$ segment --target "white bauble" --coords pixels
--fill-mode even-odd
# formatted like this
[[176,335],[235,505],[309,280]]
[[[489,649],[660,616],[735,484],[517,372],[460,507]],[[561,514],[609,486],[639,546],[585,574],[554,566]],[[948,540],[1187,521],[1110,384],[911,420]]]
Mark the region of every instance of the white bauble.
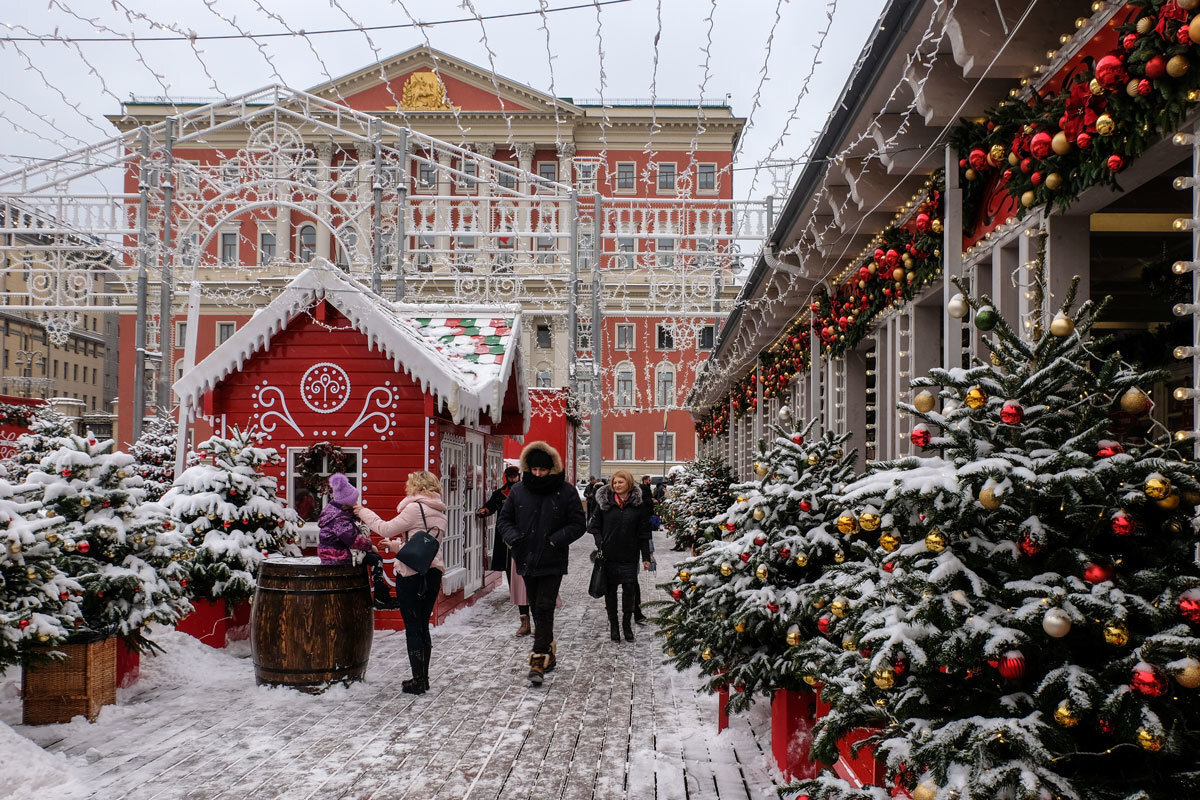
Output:
[[1042,625],[1045,632],[1050,636],[1054,638],[1061,638],[1067,635],[1071,629],[1072,623],[1069,615],[1060,608],[1050,608],[1044,616]]
[[961,293],[957,293],[947,302],[946,310],[949,316],[956,319],[961,319],[966,316],[969,310],[968,304],[965,298]]

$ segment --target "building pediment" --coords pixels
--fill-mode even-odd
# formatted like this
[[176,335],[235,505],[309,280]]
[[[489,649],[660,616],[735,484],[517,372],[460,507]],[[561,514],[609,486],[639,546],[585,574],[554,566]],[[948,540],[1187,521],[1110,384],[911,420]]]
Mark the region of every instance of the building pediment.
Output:
[[582,115],[582,110],[569,103],[442,52],[424,46],[420,46],[310,89],[309,93],[337,102],[342,102],[357,110],[368,112],[440,113],[467,112],[519,113],[524,112]]

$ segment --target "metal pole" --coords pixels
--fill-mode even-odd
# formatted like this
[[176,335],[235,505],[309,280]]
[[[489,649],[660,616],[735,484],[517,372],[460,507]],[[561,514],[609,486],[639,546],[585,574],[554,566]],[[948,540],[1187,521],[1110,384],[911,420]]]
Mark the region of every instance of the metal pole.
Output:
[[601,260],[603,253],[603,200],[597,193],[594,197],[593,226],[592,296],[592,321],[593,387],[590,414],[590,439],[589,472],[599,478],[602,474],[602,413],[601,402],[603,374],[603,335],[601,297]]
[[159,347],[161,358],[159,369],[157,398],[159,408],[167,411],[170,407],[170,386],[172,351],[172,326],[171,315],[173,284],[172,218],[173,214],[173,147],[175,135],[175,120],[169,116],[165,121],[164,141],[165,145],[165,170],[163,184],[163,235],[160,243],[161,263]]
[[568,387],[572,396],[577,388],[577,375],[578,323],[577,313],[578,293],[578,198],[576,190],[572,190],[569,194],[570,234],[569,263],[570,280],[567,327],[568,331]]
[[373,292],[380,294],[382,290],[382,262],[383,258],[382,237],[382,152],[380,127],[381,123],[379,119],[373,118],[370,123],[372,144],[374,149],[374,169],[372,179],[373,202],[372,211],[372,229],[373,233],[372,250],[372,272],[371,287]]
[[394,299],[399,302],[405,299],[405,286],[404,267],[407,244],[406,224],[408,209],[407,201],[409,172],[408,159],[408,138],[406,129],[401,131],[400,139],[398,144],[399,156],[399,172],[397,228],[396,232],[397,240],[396,250],[397,254]]
[[134,368],[132,441],[136,442],[140,437],[143,429],[145,404],[145,359],[146,347],[147,271],[149,255],[148,205],[150,188],[147,180],[146,171],[149,159],[149,132],[143,126],[139,132],[140,152],[139,172],[138,245],[138,275],[136,285],[135,355]]
[[[948,305],[950,300],[958,291],[950,279],[962,275],[962,248],[961,244],[963,191],[959,185],[958,155],[953,147],[947,146],[945,152],[945,187],[942,252],[943,256],[943,311]],[[962,321],[943,313],[945,329],[942,368],[947,369],[962,367]]]
[[[1193,181],[1200,181],[1200,123],[1193,127],[1193,156],[1192,167]],[[1200,390],[1200,356],[1192,354],[1192,372],[1191,389],[1195,391]],[[1192,304],[1200,306],[1200,271],[1192,267]],[[1192,396],[1192,418],[1189,430],[1195,430],[1200,422],[1200,393]],[[1200,314],[1192,312],[1192,336],[1191,347],[1195,348],[1200,346]],[[1200,220],[1200,183],[1194,183],[1192,189],[1193,211],[1193,220]],[[1193,262],[1200,260],[1200,228],[1194,223],[1192,231]],[[1193,457],[1200,457],[1200,435],[1193,442]]]

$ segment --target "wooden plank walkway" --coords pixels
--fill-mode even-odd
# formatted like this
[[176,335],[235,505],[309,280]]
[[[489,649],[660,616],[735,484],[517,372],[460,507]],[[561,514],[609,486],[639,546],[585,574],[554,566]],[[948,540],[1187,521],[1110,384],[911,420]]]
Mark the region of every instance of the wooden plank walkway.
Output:
[[[611,644],[602,602],[586,597],[590,538],[572,548],[573,572],[563,584],[564,605],[555,619],[560,665],[541,688],[530,688],[525,678],[530,639],[513,637],[517,619],[504,591],[495,592],[435,630],[430,692],[418,698],[401,693],[400,681],[408,675],[403,633],[377,633],[367,681],[317,696],[255,686],[247,646],[212,652],[168,634],[169,655],[144,661],[142,681],[130,689],[91,726],[84,723],[28,728],[19,724],[19,705],[0,704],[0,721],[81,769],[78,779],[94,797],[139,800],[229,800],[246,797],[277,800],[443,798],[461,800],[591,800],[626,797],[650,800],[763,800],[776,797],[775,773],[769,759],[767,703],[733,720],[732,729],[716,736],[716,698],[698,690],[697,679],[662,664],[661,644],[652,626],[639,628],[636,643]],[[678,558],[658,536],[659,573],[641,575],[645,598],[662,596],[653,583],[668,576]]]

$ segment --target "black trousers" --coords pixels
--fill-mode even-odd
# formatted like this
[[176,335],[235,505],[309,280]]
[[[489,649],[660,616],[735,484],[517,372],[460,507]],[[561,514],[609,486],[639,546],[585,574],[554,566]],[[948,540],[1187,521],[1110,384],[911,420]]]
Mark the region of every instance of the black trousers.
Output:
[[543,576],[524,576],[526,589],[534,624],[534,638],[532,647],[533,653],[548,654],[554,637],[553,626],[557,599],[563,575],[545,575]]
[[396,595],[405,628],[406,641],[408,650],[418,650],[431,646],[430,627],[430,617],[437,599],[442,579],[442,572],[438,570],[429,570],[426,575],[398,576],[396,583]]

